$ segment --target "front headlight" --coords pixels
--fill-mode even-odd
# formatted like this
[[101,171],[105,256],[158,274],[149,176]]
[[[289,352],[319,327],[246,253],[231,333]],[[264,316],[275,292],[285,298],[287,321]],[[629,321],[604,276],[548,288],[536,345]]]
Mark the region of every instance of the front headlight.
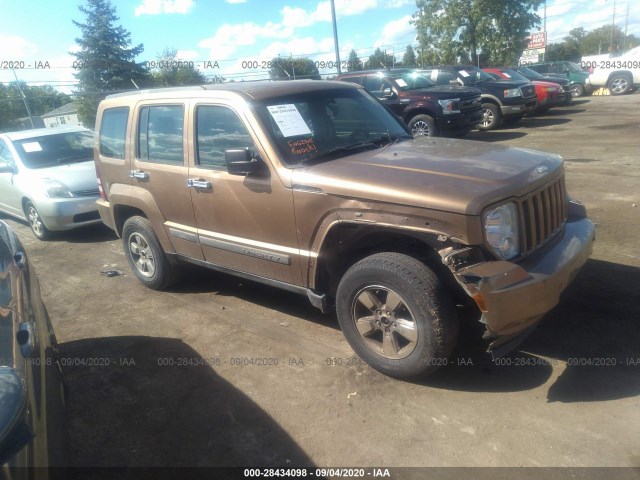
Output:
[[495,208],[485,212],[483,220],[486,240],[494,252],[500,259],[507,260],[518,256],[519,252],[519,244],[518,211],[515,203],[509,203]]
[[74,196],[72,194],[66,186],[56,180],[52,179],[45,179],[45,195],[50,198],[71,198]]
[[521,92],[519,88],[514,88],[512,89],[505,89],[504,92],[504,97],[506,98],[519,97],[521,96]]
[[460,112],[459,102],[460,98],[455,98],[457,99],[452,99],[438,100],[439,105],[442,107],[444,114],[452,114]]

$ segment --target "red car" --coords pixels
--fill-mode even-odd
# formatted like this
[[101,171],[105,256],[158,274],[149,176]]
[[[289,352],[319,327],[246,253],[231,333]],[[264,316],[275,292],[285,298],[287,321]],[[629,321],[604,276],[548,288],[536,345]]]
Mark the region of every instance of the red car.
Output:
[[483,70],[498,79],[513,80],[528,81],[535,85],[536,93],[538,102],[538,106],[535,110],[536,113],[542,113],[547,111],[550,107],[566,104],[566,94],[560,85],[552,82],[536,80],[530,81],[520,73],[512,69],[506,68],[485,68]]

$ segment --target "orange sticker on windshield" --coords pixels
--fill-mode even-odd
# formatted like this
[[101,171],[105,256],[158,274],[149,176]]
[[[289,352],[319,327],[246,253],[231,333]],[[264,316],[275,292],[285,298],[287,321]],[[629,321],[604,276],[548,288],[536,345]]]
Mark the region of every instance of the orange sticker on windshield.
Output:
[[293,155],[301,155],[309,153],[317,153],[318,151],[313,141],[313,138],[307,138],[309,139],[294,140],[290,140],[287,142],[290,148]]

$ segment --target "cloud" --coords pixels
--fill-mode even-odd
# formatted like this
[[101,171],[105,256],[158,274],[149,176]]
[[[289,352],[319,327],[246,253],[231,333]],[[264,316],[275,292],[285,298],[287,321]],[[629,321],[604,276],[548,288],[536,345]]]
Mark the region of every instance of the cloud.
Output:
[[141,4],[135,8],[135,16],[146,15],[171,14],[186,14],[190,12],[195,5],[193,0],[144,0]]
[[0,44],[3,48],[3,59],[25,60],[25,57],[35,54],[37,51],[36,45],[21,37],[14,35],[0,35]]
[[243,46],[253,45],[260,39],[286,38],[293,36],[293,29],[283,24],[279,23],[268,22],[264,25],[259,25],[252,22],[247,22],[242,24],[225,24],[220,27],[213,36],[202,40],[198,43],[198,47],[202,48],[206,48],[210,50],[209,58],[213,60],[223,60],[231,57],[238,47]]
[[[400,43],[406,40],[408,44],[415,40],[416,31],[414,25],[410,23],[412,17],[411,15],[407,15],[399,19],[390,21],[383,27],[381,36],[379,41],[376,42],[375,46],[380,47],[386,45],[392,45]],[[411,40],[407,40],[410,36]]]

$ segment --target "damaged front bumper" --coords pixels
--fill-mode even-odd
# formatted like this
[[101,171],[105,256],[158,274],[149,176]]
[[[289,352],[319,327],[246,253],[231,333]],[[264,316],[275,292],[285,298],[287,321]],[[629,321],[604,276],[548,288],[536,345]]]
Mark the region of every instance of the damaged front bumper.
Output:
[[594,224],[586,217],[568,220],[559,236],[552,242],[518,263],[506,261],[485,261],[474,263],[474,248],[452,252],[444,258],[445,263],[451,268],[456,279],[470,297],[474,299],[482,313],[481,321],[486,324],[487,331],[485,338],[493,339],[489,347],[490,351],[505,353],[516,346],[533,328],[543,315],[559,303],[560,294],[569,285],[591,254],[595,235]]

